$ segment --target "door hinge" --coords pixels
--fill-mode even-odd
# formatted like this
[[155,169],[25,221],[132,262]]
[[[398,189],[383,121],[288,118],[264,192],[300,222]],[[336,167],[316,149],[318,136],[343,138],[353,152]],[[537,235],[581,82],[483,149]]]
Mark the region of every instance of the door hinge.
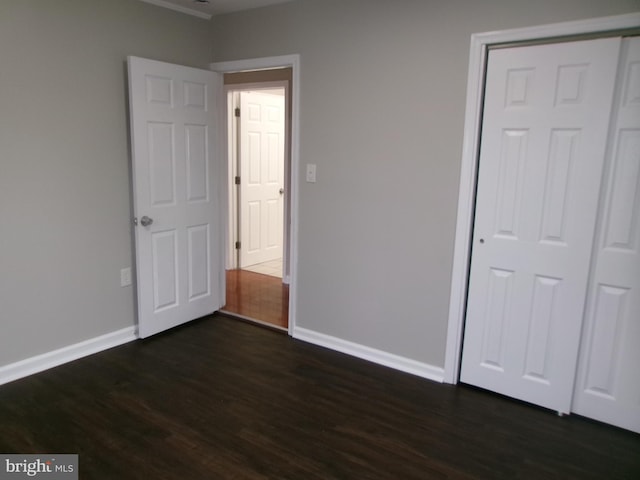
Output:
[[235,244],[235,249],[240,249],[241,247],[241,243],[240,241],[236,241]]
[[240,108],[238,107],[236,107],[234,111],[235,118],[236,117],[240,117]]
[[240,183],[240,176],[235,176],[235,185],[240,185],[241,181]]

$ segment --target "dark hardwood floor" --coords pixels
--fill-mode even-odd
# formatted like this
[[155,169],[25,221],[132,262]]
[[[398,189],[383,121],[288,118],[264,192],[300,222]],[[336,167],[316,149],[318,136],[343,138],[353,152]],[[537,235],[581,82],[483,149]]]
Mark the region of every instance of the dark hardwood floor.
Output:
[[286,329],[288,325],[289,286],[283,283],[281,278],[239,269],[226,271],[226,303],[222,310],[235,314]]
[[357,479],[403,480],[420,479],[640,479],[640,435],[573,416],[561,418],[550,412],[468,387],[442,385],[295,340],[282,333],[215,315],[145,340],[133,342],[0,387],[0,453],[79,453],[80,479],[287,479],[296,480]]

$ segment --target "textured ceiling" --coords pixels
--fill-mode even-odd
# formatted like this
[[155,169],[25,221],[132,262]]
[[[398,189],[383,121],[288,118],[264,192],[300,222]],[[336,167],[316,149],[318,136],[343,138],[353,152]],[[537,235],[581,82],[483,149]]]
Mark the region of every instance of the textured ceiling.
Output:
[[292,1],[293,0],[208,0],[208,3],[203,3],[192,0],[141,0],[141,1],[170,9],[184,13],[194,15],[203,18],[210,18],[216,15],[255,8]]

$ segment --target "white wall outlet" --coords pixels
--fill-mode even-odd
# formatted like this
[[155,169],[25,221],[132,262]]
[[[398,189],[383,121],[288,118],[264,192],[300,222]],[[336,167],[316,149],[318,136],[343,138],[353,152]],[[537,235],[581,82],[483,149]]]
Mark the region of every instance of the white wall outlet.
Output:
[[132,283],[131,269],[132,268],[128,267],[120,270],[120,283],[121,287],[125,287],[131,285]]
[[307,164],[306,169],[306,182],[311,183],[315,183],[316,181],[316,165],[314,164]]

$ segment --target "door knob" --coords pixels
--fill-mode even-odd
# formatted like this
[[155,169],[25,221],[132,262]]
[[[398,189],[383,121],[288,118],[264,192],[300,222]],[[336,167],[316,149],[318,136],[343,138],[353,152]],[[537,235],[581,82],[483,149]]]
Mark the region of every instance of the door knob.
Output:
[[143,216],[140,220],[140,224],[145,227],[150,225],[153,223],[153,219],[147,216]]
[[279,190],[279,194],[282,195],[283,195],[285,191],[284,188],[280,188]]

